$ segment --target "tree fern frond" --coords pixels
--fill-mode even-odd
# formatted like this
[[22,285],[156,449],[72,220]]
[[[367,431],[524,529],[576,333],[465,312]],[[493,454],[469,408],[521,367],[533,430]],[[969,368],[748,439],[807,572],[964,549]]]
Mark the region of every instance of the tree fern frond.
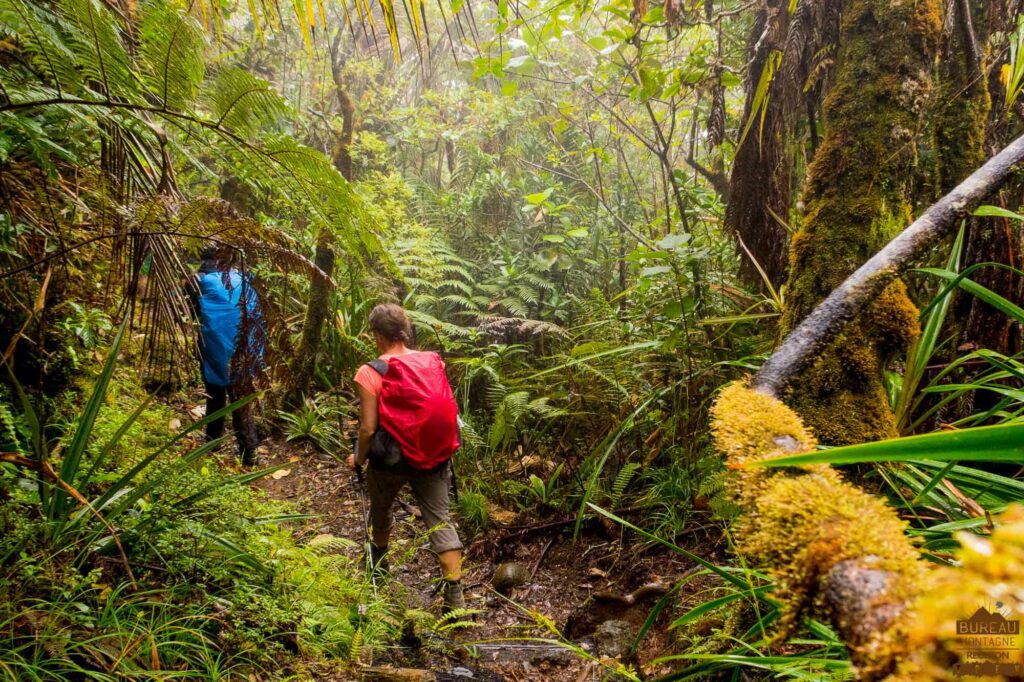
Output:
[[512,316],[525,318],[529,315],[529,308],[527,304],[518,298],[514,297],[505,297],[495,303],[494,306],[499,306],[508,311]]
[[548,291],[555,291],[557,287],[555,283],[536,273],[528,272],[523,275],[524,280],[531,283],[540,289]]
[[459,433],[463,444],[467,444],[475,448],[483,447],[485,443],[473,425],[467,421],[462,423]]
[[163,0],[150,0],[143,5],[139,20],[139,44],[138,51],[141,76],[149,91],[157,95],[166,107],[184,110],[193,104],[205,76],[205,64],[202,51],[205,44],[205,36],[195,19],[170,2]]
[[497,408],[504,400],[509,391],[506,386],[499,382],[495,382],[487,386],[485,393],[485,398],[488,405],[493,408]]
[[448,294],[439,299],[447,303],[452,303],[460,306],[467,311],[479,312],[479,308],[474,301],[464,296],[456,294]]
[[201,98],[216,126],[246,137],[276,126],[288,112],[288,107],[279,94],[264,80],[238,67],[222,67],[217,69],[212,78],[207,80],[202,89]]
[[439,272],[447,276],[458,275],[468,281],[473,281],[473,275],[466,266],[452,262],[442,262],[437,268]]
[[[473,288],[470,283],[454,279],[447,279],[436,284],[438,289],[448,288],[457,289],[462,292],[467,296],[472,296],[474,292]],[[473,307],[478,307],[474,302]]]
[[433,316],[418,310],[407,310],[407,314],[413,323],[422,327],[426,327],[432,334],[435,329],[441,331],[450,336],[463,338],[472,336],[473,330],[450,323],[442,321]]
[[[64,0],[60,5],[65,12],[65,16],[75,28],[63,37],[74,53],[78,70],[77,81],[83,91],[91,88],[90,83],[95,83],[105,95],[121,95],[137,90],[135,77],[131,68],[131,61],[121,37],[121,25],[112,11],[99,0]],[[68,82],[61,85],[68,88]]]
[[550,397],[544,396],[528,403],[525,407],[524,414],[527,411],[539,417],[548,419],[561,416],[565,416],[567,413],[565,409],[549,405]]

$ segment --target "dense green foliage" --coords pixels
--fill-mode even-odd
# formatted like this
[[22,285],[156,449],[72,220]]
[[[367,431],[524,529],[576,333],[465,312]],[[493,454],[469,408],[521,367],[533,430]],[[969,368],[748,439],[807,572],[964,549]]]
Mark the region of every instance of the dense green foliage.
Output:
[[[374,303],[399,300],[410,312],[418,345],[442,353],[464,420],[457,515],[463,535],[487,536],[497,514],[518,513],[521,519],[567,519],[575,537],[609,517],[627,528],[631,550],[673,551],[702,567],[663,598],[637,638],[642,641],[664,608],[671,616],[669,647],[654,664],[684,680],[755,667],[790,679],[850,675],[843,644],[830,625],[807,618],[790,646],[772,640],[770,626],[782,616],[771,576],[755,567],[718,565],[711,547],[685,545],[683,537],[700,523],[731,545],[728,522],[742,511],[722,496],[725,475],[707,432],[709,407],[721,385],[756,370],[786,324],[790,326],[949,183],[954,160],[982,158],[1019,127],[1024,21],[1012,22],[1011,1],[993,2],[980,47],[992,88],[986,141],[970,136],[970,150],[929,122],[935,92],[959,92],[957,83],[928,84],[965,70],[924,67],[964,55],[937,50],[938,15],[897,36],[898,14],[867,39],[851,21],[836,74],[839,22],[829,2],[586,2],[409,3],[292,3],[163,0],[0,0],[0,340],[5,378],[0,404],[0,672],[17,679],[302,677],[313,667],[369,663],[411,617],[447,634],[458,625],[388,602],[341,551],[358,539],[294,537],[304,512],[248,486],[273,470],[242,472],[198,436],[205,423],[182,412],[196,395],[195,324],[182,288],[204,243],[219,244],[224,259],[252,272],[267,314],[267,369],[259,379],[261,426],[278,439],[342,458],[349,447],[353,372],[376,353],[366,320]],[[867,438],[866,415],[884,415],[886,434],[1020,422],[1024,411],[1020,271],[1012,257],[971,252],[969,231],[936,249],[877,326],[902,326],[897,342],[870,351],[871,405],[843,407],[842,441]],[[986,532],[986,516],[1023,497],[1019,473],[983,463],[1016,457],[971,440],[928,458],[916,449],[824,452],[814,461],[871,462],[857,476],[891,497],[934,562],[948,563],[956,529]],[[735,239],[744,229],[726,223],[730,191],[752,186],[786,187],[782,215],[769,200],[746,208],[777,223],[765,247]],[[312,382],[290,403],[311,292],[325,285],[330,295],[310,365]],[[914,66],[914,78],[878,77],[878,101],[864,106],[861,63],[878,44]],[[970,324],[953,318],[976,298],[1011,325],[1001,348],[980,346]],[[980,213],[1019,237],[1021,215],[991,206]],[[777,269],[790,245],[797,260],[788,291]],[[857,355],[867,335],[851,327],[841,353]],[[978,277],[995,270],[1012,275],[1003,291]],[[734,158],[781,159],[775,168],[733,164]],[[334,249],[330,278],[321,269],[324,246]],[[1012,186],[1001,202],[1019,207],[1020,186]],[[809,174],[808,207],[793,197]],[[833,376],[818,377],[824,395],[834,395]],[[838,406],[816,398],[805,412]],[[889,132],[907,144],[893,155]],[[844,175],[838,157],[860,169]]]

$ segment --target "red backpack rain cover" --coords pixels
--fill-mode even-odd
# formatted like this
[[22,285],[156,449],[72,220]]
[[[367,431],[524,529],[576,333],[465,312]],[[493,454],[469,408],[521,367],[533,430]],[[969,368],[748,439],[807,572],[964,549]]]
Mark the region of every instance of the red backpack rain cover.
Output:
[[424,470],[434,469],[450,459],[459,446],[457,406],[445,372],[445,366],[439,355],[433,352],[415,352],[410,354],[392,357],[387,360],[387,371],[382,374],[382,387],[378,402],[379,425],[391,434],[399,444],[406,459],[413,468]]

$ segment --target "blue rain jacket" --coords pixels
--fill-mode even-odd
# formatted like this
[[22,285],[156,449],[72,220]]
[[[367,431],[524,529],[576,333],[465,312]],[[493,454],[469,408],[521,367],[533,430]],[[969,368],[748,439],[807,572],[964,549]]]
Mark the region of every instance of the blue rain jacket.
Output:
[[[242,280],[239,271],[231,270],[228,274],[226,287],[224,272],[202,271],[197,274],[199,297],[200,338],[199,342],[204,380],[210,384],[220,386],[232,385],[230,365],[237,346],[242,315],[240,303],[243,291]],[[247,291],[247,311],[254,326],[260,323],[257,296],[252,286],[243,288]],[[254,350],[262,358],[262,347]]]

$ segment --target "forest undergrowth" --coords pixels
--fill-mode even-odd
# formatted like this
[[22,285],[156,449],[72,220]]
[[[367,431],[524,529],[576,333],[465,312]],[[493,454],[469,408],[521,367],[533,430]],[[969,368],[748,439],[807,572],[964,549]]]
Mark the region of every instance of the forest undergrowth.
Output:
[[[980,609],[1014,623],[1024,617],[1024,549],[1020,533],[1024,424],[1024,182],[1019,172],[1024,101],[1024,6],[1020,0],[699,0],[364,2],[193,0],[0,0],[0,676],[13,680],[566,680],[954,680],[972,660],[955,627]],[[379,302],[400,302],[411,319],[414,345],[441,356],[461,415],[453,517],[465,545],[466,608],[442,617],[437,568],[415,500],[400,498],[389,580],[367,572],[367,493],[346,462],[357,427],[355,372],[378,353],[367,315]],[[207,415],[198,352],[199,327],[189,285],[204,260],[237,272],[246,292],[232,368],[251,382],[225,409]],[[857,269],[962,182],[974,193],[941,215],[910,258]],[[262,440],[253,466],[241,464],[234,434],[208,441],[207,423],[252,408]],[[850,276],[864,276],[849,299],[879,284],[848,316],[807,331],[808,314]],[[1024,638],[1011,645],[1002,679],[1024,671]],[[776,353],[825,329],[813,353]],[[764,366],[792,368],[766,385]]]

